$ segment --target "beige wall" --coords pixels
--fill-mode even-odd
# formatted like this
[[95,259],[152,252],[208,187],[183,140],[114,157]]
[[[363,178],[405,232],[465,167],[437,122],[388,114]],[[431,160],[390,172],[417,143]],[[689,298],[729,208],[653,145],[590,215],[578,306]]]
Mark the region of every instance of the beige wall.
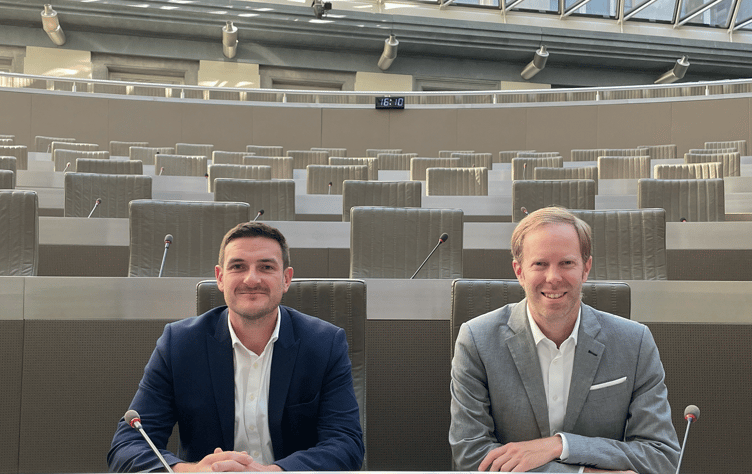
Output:
[[198,85],[206,87],[223,87],[246,88],[259,88],[260,84],[259,65],[255,64],[232,62],[204,61],[200,61],[198,76]]
[[379,73],[357,72],[355,82],[355,91],[412,91],[413,79],[412,75],[403,75]]
[[26,56],[24,62],[24,74],[35,75],[43,75],[59,77],[67,77],[92,78],[92,72],[91,53],[88,51],[81,51],[65,49],[36,47],[28,46],[26,49]]

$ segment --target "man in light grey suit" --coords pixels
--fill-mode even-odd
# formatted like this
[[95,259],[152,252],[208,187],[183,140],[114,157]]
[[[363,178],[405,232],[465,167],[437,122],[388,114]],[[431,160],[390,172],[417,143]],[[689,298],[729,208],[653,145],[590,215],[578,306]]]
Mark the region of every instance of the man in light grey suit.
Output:
[[581,303],[581,289],[592,266],[590,227],[562,208],[543,208],[523,219],[512,235],[513,266],[517,277],[526,292],[526,299],[478,317],[462,325],[457,338],[451,373],[451,421],[449,440],[458,470],[562,472],[629,472],[661,474],[675,472],[680,447],[671,420],[662,364],[652,335],[645,325],[596,310]]

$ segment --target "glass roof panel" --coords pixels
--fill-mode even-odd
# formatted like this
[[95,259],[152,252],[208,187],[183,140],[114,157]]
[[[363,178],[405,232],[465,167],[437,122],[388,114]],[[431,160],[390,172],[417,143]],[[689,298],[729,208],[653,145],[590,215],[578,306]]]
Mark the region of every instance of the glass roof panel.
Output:
[[[575,11],[575,13],[582,14],[600,16],[608,18],[616,18],[616,10],[618,2],[615,0],[592,0],[587,3]],[[579,3],[583,0],[565,0],[565,9],[568,10],[578,3]]]
[[[525,0],[513,9],[515,10],[535,11],[540,12],[550,12],[554,13],[558,12],[559,5],[558,4],[558,0]],[[506,4],[510,4],[514,0],[506,0]]]
[[[733,0],[721,0],[720,3],[691,19],[687,24],[694,25],[701,25],[717,27],[727,27],[733,7]],[[683,19],[704,6],[714,3],[714,0],[708,0],[704,1],[698,0],[684,0],[682,7],[681,17]]]
[[460,5],[465,5],[486,6],[498,8],[500,4],[500,0],[455,0],[455,4]]
[[[739,0],[740,4],[739,11],[736,20],[736,25],[741,24],[752,19],[752,0]],[[752,24],[749,24],[741,29],[748,30],[752,30]]]
[[[674,12],[676,8],[677,0],[658,0],[632,17],[632,18],[652,21],[665,22],[672,22],[673,20]],[[635,8],[639,7],[644,2],[635,0],[625,0],[625,15]]]

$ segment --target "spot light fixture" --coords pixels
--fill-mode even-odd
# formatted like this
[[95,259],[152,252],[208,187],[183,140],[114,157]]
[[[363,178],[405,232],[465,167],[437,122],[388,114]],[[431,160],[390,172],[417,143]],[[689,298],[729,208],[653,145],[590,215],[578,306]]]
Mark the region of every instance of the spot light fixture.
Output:
[[237,52],[238,40],[238,28],[233,25],[233,22],[228,20],[222,30],[222,36],[223,52],[224,56],[230,59],[234,58]]
[[677,60],[673,68],[669,70],[659,77],[655,82],[655,84],[669,84],[677,81],[681,79],[685,76],[687,70],[690,65],[687,56],[683,56]]
[[545,45],[541,45],[540,49],[535,52],[533,59],[529,64],[525,66],[525,67],[521,73],[521,77],[526,80],[530,79],[538,73],[545,67],[549,54],[546,49]]
[[41,13],[42,23],[43,30],[46,32],[50,39],[55,45],[60,46],[64,45],[66,41],[65,35],[60,25],[57,13],[52,7],[51,4],[45,4],[44,9]]
[[397,51],[399,42],[394,35],[391,35],[385,40],[384,49],[380,58],[378,62],[378,67],[382,70],[386,71],[390,67],[397,56]]

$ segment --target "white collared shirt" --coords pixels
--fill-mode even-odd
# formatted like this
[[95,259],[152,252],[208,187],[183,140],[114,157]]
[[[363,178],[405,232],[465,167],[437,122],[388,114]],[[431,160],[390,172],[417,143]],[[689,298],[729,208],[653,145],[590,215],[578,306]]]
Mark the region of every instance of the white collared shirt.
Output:
[[278,339],[280,327],[279,307],[277,310],[276,326],[262,353],[258,355],[247,349],[238,338],[228,318],[228,323],[233,346],[235,398],[234,451],[246,451],[257,462],[267,465],[273,463],[274,459],[272,444],[268,421],[268,404],[272,358],[274,346],[274,342]]

